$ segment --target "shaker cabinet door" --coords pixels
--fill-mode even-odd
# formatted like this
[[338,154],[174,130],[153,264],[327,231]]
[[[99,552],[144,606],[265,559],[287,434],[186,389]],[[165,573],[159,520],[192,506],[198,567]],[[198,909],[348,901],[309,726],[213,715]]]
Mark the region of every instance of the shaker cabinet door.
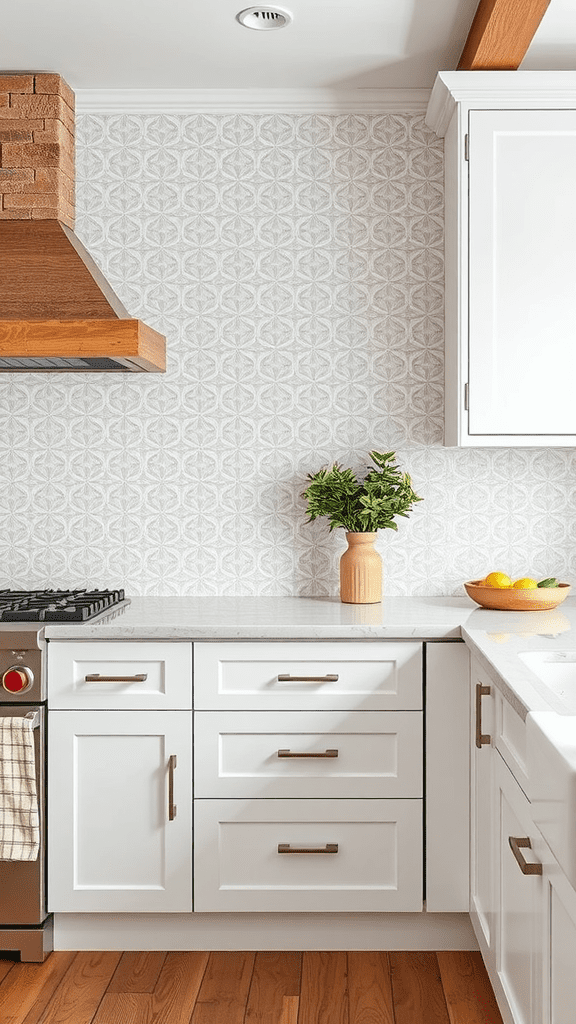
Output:
[[542,1024],[542,991],[543,957],[541,927],[543,912],[543,866],[534,847],[539,834],[532,821],[529,802],[499,754],[494,752],[495,814],[498,856],[498,868],[495,881],[495,936],[496,972],[515,1024]]
[[471,444],[495,437],[511,444],[576,443],[576,409],[573,399],[576,358],[574,326],[576,322],[576,289],[573,282],[576,263],[576,192],[573,186],[576,163],[576,110],[471,110],[469,114],[469,340],[468,432]]
[[[544,1008],[543,1024],[572,1024],[574,1017],[574,979],[576,975],[576,894],[549,851],[545,850],[541,853],[545,863],[545,906],[544,911],[545,931],[543,936],[545,953]],[[541,851],[536,843],[536,854]]]
[[191,911],[192,808],[191,791],[191,712],[90,712],[58,711],[49,713],[49,764],[48,905],[51,912],[86,912]]

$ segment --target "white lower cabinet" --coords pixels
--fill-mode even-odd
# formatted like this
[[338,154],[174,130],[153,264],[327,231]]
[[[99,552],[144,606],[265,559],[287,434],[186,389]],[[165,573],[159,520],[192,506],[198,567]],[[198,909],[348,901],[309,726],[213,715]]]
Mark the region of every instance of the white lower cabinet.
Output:
[[573,1024],[576,1019],[574,988],[576,973],[576,895],[534,823],[531,806],[521,784],[525,784],[524,751],[524,722],[506,701],[474,658],[472,670],[471,868],[470,905],[471,919],[505,1024]]
[[195,802],[195,911],[420,911],[422,907],[422,809],[421,800],[199,800]]
[[541,933],[543,973],[542,998],[542,1024],[573,1024],[576,1017],[575,981],[576,975],[576,893],[543,840],[536,838],[533,843],[534,853],[543,866],[542,914],[542,928]]
[[55,711],[49,713],[48,820],[48,909],[52,912],[184,912],[192,910],[192,766],[191,761],[192,711]]
[[541,932],[542,875],[531,871],[541,871],[532,846],[536,830],[532,823],[528,800],[498,753],[494,753],[495,810],[497,869],[495,880],[495,954],[496,970],[515,1024],[541,1024],[542,951]]
[[[54,647],[49,665],[49,699],[54,688],[56,707],[49,709],[49,909],[55,913],[212,912],[420,912],[424,909],[423,688],[423,644],[414,641],[194,643],[194,713],[190,709],[190,645],[114,643]],[[463,912],[467,875],[467,750],[462,737],[469,703],[463,683],[469,669],[464,644],[427,644],[429,835],[428,909],[437,912]],[[192,782],[194,777],[194,854],[192,843]]]
[[422,644],[411,642],[281,642],[194,644],[195,733],[195,791],[194,910],[206,912],[262,911],[341,912],[421,911],[423,907],[423,717]]

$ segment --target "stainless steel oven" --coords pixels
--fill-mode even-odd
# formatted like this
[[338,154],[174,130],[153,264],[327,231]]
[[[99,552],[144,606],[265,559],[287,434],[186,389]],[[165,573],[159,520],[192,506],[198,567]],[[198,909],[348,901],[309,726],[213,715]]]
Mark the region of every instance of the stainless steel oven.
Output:
[[24,716],[35,712],[34,742],[40,822],[40,851],[36,861],[0,861],[0,950],[20,952],[21,960],[41,962],[53,947],[53,918],[46,911],[46,773],[47,697],[45,651],[43,624],[47,622],[65,622],[106,621],[109,615],[114,617],[129,604],[123,590],[31,591],[0,590],[0,717]]
[[40,820],[40,846],[38,858],[34,861],[0,861],[0,949],[20,952],[21,960],[41,962],[52,948],[52,917],[46,912],[46,844],[45,840],[46,784],[46,700],[42,653],[40,643],[38,626],[13,628],[0,623],[0,717],[22,717],[33,714],[36,777]]

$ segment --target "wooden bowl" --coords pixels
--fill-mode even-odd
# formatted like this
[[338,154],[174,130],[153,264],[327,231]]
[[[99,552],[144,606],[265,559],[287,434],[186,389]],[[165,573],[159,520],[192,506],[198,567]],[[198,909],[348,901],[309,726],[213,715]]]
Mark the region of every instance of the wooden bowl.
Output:
[[477,603],[484,608],[501,610],[518,611],[540,611],[555,608],[567,598],[571,589],[571,585],[562,582],[553,588],[519,589],[509,588],[496,588],[479,585],[478,581],[464,582],[466,593]]

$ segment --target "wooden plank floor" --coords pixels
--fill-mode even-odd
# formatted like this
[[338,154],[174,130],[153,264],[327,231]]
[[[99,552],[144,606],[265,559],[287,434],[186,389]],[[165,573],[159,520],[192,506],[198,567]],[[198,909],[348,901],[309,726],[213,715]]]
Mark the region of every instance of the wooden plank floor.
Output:
[[77,952],[54,952],[42,965],[22,964],[0,954],[0,1024],[503,1024],[479,953],[469,952],[211,952]]

